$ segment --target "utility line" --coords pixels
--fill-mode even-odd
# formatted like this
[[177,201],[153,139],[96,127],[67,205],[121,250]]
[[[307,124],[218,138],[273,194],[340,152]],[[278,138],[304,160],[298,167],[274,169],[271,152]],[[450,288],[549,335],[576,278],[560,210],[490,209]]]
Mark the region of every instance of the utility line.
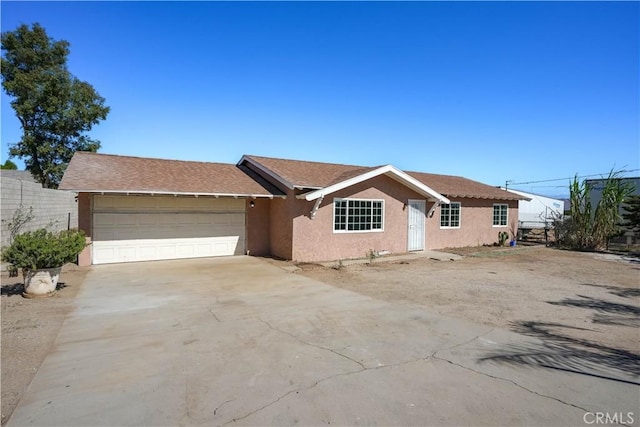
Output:
[[[566,180],[570,180],[575,177],[569,177],[567,178],[562,178],[542,180],[523,182],[514,182],[508,179],[505,183],[505,187],[508,187],[510,185],[524,185],[540,183],[559,181]],[[585,178],[599,176],[605,176],[610,172],[602,174],[595,174],[578,176],[575,178]],[[615,172],[622,173],[626,173],[640,171],[640,169],[633,169],[631,170],[621,170]]]

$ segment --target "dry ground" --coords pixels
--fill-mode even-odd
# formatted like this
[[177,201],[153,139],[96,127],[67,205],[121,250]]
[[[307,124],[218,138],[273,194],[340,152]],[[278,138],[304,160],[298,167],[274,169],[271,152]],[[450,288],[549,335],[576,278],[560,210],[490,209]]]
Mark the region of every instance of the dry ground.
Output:
[[485,248],[450,249],[466,257],[458,261],[438,261],[425,258],[408,262],[382,262],[378,260],[371,265],[359,264],[337,269],[318,266],[303,266],[300,274],[375,298],[421,305],[437,313],[536,336],[567,342],[575,342],[587,347],[615,353],[618,349],[626,353],[629,362],[640,366],[640,258],[591,253],[573,252],[537,246],[502,249]]
[[[435,312],[497,327],[510,329],[573,345],[579,343],[583,348],[616,355],[608,358],[612,363],[629,365],[627,371],[636,372],[640,363],[640,259],[631,257],[626,258],[602,254],[578,253],[540,247],[498,249],[474,248],[450,250],[467,256],[460,261],[446,262],[426,259],[389,263],[378,260],[371,265],[352,265],[339,270],[313,265],[305,265],[300,273],[327,283],[379,299],[422,305]],[[42,299],[25,299],[17,292],[22,278],[10,278],[2,272],[2,425],[6,422],[52,346],[65,317],[73,307],[73,301],[89,269],[68,265],[63,270],[62,281],[64,285],[54,297]]]
[[2,426],[6,423],[18,402],[51,348],[66,316],[73,307],[73,301],[89,269],[69,264],[63,268],[57,293],[50,298],[30,299],[22,298],[22,276],[10,278],[6,272],[2,272],[1,279],[2,286],[1,309],[1,417]]

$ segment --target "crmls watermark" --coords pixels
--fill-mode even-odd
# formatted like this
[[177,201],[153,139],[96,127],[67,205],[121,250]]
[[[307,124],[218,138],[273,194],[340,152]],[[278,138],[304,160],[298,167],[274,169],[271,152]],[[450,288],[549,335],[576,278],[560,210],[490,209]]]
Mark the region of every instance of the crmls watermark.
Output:
[[583,416],[583,420],[585,424],[594,425],[621,424],[632,424],[635,422],[634,413],[632,412],[615,412],[611,413],[607,412],[586,412]]

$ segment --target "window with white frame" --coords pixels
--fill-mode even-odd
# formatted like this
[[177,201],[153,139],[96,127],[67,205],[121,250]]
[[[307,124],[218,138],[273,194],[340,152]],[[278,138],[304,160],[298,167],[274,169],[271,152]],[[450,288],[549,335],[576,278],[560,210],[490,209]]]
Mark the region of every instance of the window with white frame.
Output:
[[493,226],[507,226],[508,220],[508,204],[493,204]]
[[358,232],[379,231],[383,231],[383,200],[340,199],[334,199],[334,232]]
[[460,222],[461,202],[453,202],[449,204],[441,204],[440,227],[443,228],[460,228]]

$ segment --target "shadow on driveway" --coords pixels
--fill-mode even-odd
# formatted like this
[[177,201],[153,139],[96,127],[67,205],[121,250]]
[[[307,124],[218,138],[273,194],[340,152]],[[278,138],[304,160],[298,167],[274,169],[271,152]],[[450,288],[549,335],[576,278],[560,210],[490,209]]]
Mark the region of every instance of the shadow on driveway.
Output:
[[513,323],[513,328],[516,332],[541,339],[542,344],[517,344],[509,345],[498,351],[481,358],[480,362],[489,361],[510,364],[549,368],[639,385],[638,378],[640,374],[640,355],[635,353],[598,344],[590,341],[577,339],[562,334],[558,329],[580,329],[554,323],[522,321]]
[[[556,323],[529,321],[512,322],[512,330],[525,335],[535,337],[541,340],[541,344],[515,344],[509,345],[482,358],[478,361],[491,361],[507,364],[549,368],[638,385],[640,376],[640,354],[625,350],[607,346],[588,340],[569,337],[571,330],[584,330],[584,329]],[[640,327],[640,307],[632,305],[613,302],[577,294],[575,298],[568,298],[558,301],[547,301],[553,305],[588,309],[593,311],[591,318],[593,323],[607,325],[636,328]],[[635,288],[623,288],[607,285],[584,284],[584,285],[609,289],[610,293],[622,298],[632,298],[639,295],[640,291]]]

